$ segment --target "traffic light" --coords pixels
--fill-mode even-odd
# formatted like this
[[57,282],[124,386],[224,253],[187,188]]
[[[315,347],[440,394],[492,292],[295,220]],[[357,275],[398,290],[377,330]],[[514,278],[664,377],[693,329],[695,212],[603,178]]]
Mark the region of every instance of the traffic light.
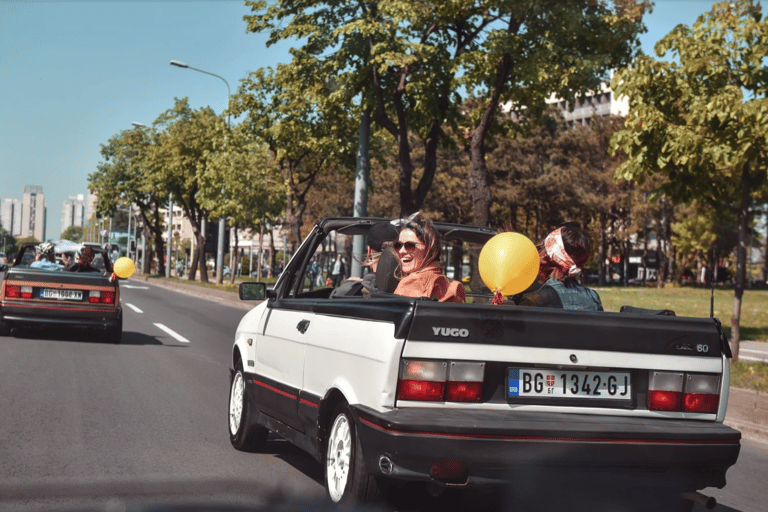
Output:
[[[204,221],[205,229],[205,252],[210,254],[217,255],[219,223],[217,222],[211,222],[207,221]],[[224,254],[229,253],[229,239],[228,232],[225,232],[224,241]]]

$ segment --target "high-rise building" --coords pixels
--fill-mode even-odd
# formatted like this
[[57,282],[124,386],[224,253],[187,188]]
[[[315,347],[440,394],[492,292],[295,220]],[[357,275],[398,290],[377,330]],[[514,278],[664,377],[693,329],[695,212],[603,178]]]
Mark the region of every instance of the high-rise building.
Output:
[[85,201],[83,193],[82,194],[74,195],[63,201],[61,217],[61,232],[64,233],[70,226],[84,227],[85,223]]
[[18,199],[7,198],[2,200],[2,205],[0,209],[0,223],[5,230],[12,235],[18,237],[21,233],[21,210],[22,202]]
[[87,200],[85,212],[85,218],[84,223],[87,223],[90,219],[94,217],[96,213],[96,203],[98,199],[97,195],[89,191],[87,196]]
[[45,199],[42,186],[38,186],[26,185],[24,191],[21,212],[21,230],[20,235],[22,238],[29,237],[33,237],[39,241],[44,241],[46,234],[46,210]]

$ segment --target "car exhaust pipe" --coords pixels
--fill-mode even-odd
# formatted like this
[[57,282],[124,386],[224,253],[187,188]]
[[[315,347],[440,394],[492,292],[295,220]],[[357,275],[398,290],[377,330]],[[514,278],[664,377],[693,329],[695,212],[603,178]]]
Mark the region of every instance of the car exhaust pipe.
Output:
[[390,459],[386,456],[381,456],[379,460],[379,468],[381,472],[385,475],[391,475],[394,469],[394,465]]
[[714,497],[708,496],[696,491],[683,493],[680,495],[683,499],[691,501],[695,503],[699,503],[705,506],[707,510],[712,510],[716,507],[717,503],[716,499]]

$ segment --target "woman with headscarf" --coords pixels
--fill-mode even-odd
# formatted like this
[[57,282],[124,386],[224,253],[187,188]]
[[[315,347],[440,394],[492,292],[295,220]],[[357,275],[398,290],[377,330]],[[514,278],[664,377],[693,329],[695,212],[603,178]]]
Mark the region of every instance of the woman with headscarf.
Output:
[[540,260],[540,268],[537,281],[544,284],[537,290],[523,295],[518,304],[523,306],[551,307],[576,310],[604,311],[599,295],[595,291],[580,284],[577,280],[583,266],[588,260],[591,254],[591,244],[587,235],[576,224],[568,223],[551,232],[542,243],[538,244]]
[[420,213],[416,213],[407,219],[401,226],[398,241],[392,244],[400,257],[402,277],[394,293],[411,297],[425,297],[435,299],[441,302],[465,302],[465,290],[461,282],[449,280],[443,273],[440,264],[440,239],[439,234],[430,221]]

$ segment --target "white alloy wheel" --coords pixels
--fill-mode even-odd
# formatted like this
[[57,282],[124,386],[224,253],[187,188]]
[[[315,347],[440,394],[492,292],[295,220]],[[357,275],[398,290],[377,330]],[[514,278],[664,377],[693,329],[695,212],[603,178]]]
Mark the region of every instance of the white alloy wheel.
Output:
[[238,371],[235,374],[230,393],[229,408],[229,426],[231,435],[237,435],[242,419],[244,392],[244,386],[245,388],[242,372]]
[[343,498],[350,474],[350,463],[352,455],[352,436],[350,431],[349,418],[344,414],[339,414],[336,418],[332,426],[329,437],[326,461],[326,476],[328,492],[333,502],[337,503]]

